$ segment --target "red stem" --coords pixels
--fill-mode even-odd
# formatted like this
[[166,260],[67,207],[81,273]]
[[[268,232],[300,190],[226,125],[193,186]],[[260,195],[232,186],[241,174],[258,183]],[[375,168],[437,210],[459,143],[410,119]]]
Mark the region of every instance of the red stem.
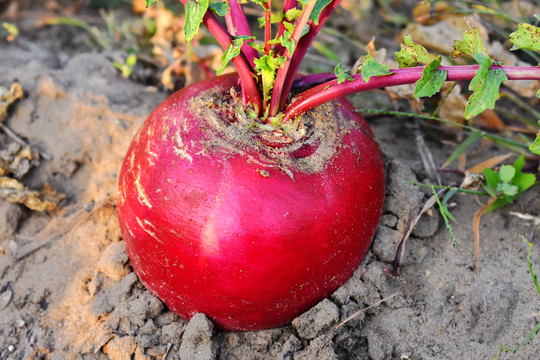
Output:
[[[302,37],[296,47],[287,70],[280,80],[282,82],[281,87],[281,94],[279,94],[279,99],[275,99],[280,102],[278,103],[274,110],[275,112],[285,107],[289,93],[301,63],[307,52],[312,42],[328,18],[339,4],[342,0],[334,0],[323,9],[319,17],[319,24],[317,25],[311,24],[311,28],[309,32]],[[276,76],[276,84],[278,84],[278,79]],[[273,92],[272,99],[275,96]],[[272,107],[270,111],[272,114]]]
[[[356,80],[339,84],[334,80],[328,81],[303,92],[296,96],[285,110],[285,115],[282,121],[284,122],[318,106],[345,96],[364,91],[392,86],[408,84],[413,84],[422,77],[423,67],[412,67],[414,68],[398,69],[391,70],[391,75],[371,77],[368,83],[364,83],[360,74],[351,76]],[[540,67],[531,66],[529,67],[507,66],[493,66],[492,69],[502,69],[510,80],[540,80]],[[442,66],[438,69],[442,71],[447,71],[447,81],[454,81],[469,80],[473,79],[478,69],[478,65],[465,65],[463,66]]]
[[[288,97],[288,90],[285,86],[288,82],[287,76],[291,61],[295,56],[302,33],[304,28],[309,21],[311,28],[312,24],[309,18],[315,4],[315,0],[310,0],[305,6],[302,13],[295,26],[291,39],[294,45],[294,50],[292,55],[287,48],[284,53],[287,58],[283,65],[278,69],[275,80],[271,98],[269,112],[270,116],[275,116],[279,110],[280,106],[280,99],[283,93]],[[291,85],[293,79],[291,79]],[[305,35],[306,37],[309,33]]]
[[[244,96],[246,102],[250,104],[260,113],[262,110],[262,103],[259,91],[253,75],[254,71],[246,57],[242,52],[241,54],[232,59],[232,62],[238,73]],[[208,29],[224,50],[232,43],[232,35],[227,30],[209,10],[204,14],[203,23]],[[179,0],[186,6],[188,0]]]
[[[252,34],[244,11],[238,0],[229,0],[229,6],[230,10],[225,16],[228,32],[233,36],[252,36]],[[256,50],[248,44],[244,44],[242,47],[242,51],[246,57],[250,64],[253,69],[254,67],[254,59],[258,58],[258,54]]]
[[[283,5],[283,15],[285,15],[287,11],[297,7],[298,1],[296,0],[284,0]],[[289,22],[287,19],[283,18],[280,22],[278,28],[276,38],[282,37],[285,31],[285,27],[284,24],[285,22]],[[283,55],[285,48],[279,44],[276,44],[274,48],[276,53],[280,55]]]
[[271,45],[269,43],[271,40],[271,0],[267,0],[264,4],[265,4],[265,37],[264,44],[265,44],[264,48],[265,56],[269,54],[271,49]]

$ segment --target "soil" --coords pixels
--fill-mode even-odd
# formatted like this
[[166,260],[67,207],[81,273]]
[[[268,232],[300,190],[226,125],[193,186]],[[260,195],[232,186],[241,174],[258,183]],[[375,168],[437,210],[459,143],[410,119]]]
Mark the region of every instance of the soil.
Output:
[[[12,106],[4,123],[41,155],[19,179],[28,189],[38,189],[47,184],[66,196],[56,213],[34,212],[22,205],[0,200],[0,246],[6,253],[0,256],[0,359],[375,359],[493,359],[502,344],[513,347],[524,341],[540,321],[539,298],[527,264],[527,247],[521,236],[532,242],[532,268],[540,269],[538,230],[535,224],[511,215],[510,211],[538,215],[540,197],[536,188],[527,191],[516,203],[482,217],[480,228],[480,268],[476,268],[472,218],[481,207],[473,196],[455,195],[450,209],[456,220],[452,226],[458,244],[456,248],[436,208],[422,217],[407,244],[401,279],[392,279],[384,271],[391,266],[398,243],[413,212],[418,210],[431,193],[410,181],[432,182],[423,166],[415,139],[420,134],[439,168],[455,148],[440,139],[450,137],[437,126],[420,126],[407,119],[375,118],[370,123],[386,160],[387,192],[384,213],[371,250],[353,276],[333,294],[283,328],[243,333],[217,331],[202,313],[188,322],[173,314],[141,284],[132,270],[121,238],[114,208],[118,171],[133,135],[153,108],[167,97],[168,92],[122,77],[110,61],[118,56],[117,50],[97,50],[86,43],[87,35],[82,29],[66,26],[36,28],[37,14],[15,21],[21,32],[13,43],[0,38],[0,86],[7,87],[18,81],[26,96]],[[540,336],[536,335],[515,353],[503,352],[499,359],[537,359],[540,355]],[[468,156],[471,164],[505,151],[493,146]],[[15,141],[0,129],[0,151],[6,150]],[[460,179],[446,173],[442,182],[451,183]]]

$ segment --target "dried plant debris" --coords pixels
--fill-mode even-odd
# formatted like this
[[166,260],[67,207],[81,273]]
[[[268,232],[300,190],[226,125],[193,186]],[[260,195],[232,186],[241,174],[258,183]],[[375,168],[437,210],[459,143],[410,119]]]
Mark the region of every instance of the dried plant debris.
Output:
[[21,86],[17,83],[13,83],[9,89],[0,86],[0,122],[3,122],[7,117],[7,111],[9,106],[17,100],[23,98],[23,92]]
[[22,204],[35,211],[44,212],[44,211],[51,212],[58,209],[58,203],[65,198],[65,195],[56,193],[56,192],[50,185],[46,184],[38,191],[28,189],[18,181],[12,178],[6,177],[0,177],[0,200],[6,200],[10,202]]
[[6,176],[12,174],[15,178],[20,179],[29,171],[31,167],[37,165],[39,157],[39,155],[36,150],[31,149],[29,145],[23,145],[13,142],[5,142],[0,136],[0,176]]

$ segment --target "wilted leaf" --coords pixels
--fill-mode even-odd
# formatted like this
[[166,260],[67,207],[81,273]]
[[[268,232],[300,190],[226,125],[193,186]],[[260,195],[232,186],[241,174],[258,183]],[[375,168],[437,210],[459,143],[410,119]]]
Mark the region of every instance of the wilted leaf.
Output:
[[346,81],[353,81],[354,79],[349,74],[344,71],[340,63],[335,67],[334,72],[334,73],[336,76],[338,84],[340,84]]
[[397,62],[399,63],[399,67],[402,68],[412,67],[421,64],[426,64],[430,62],[431,58],[428,52],[424,47],[413,42],[410,35],[406,35],[403,40],[400,51],[395,53]]
[[509,40],[514,46],[509,50],[523,49],[527,49],[535,51],[540,51],[540,28],[537,27],[530,24],[523,23],[518,25],[518,30],[509,36]]
[[485,54],[486,52],[482,39],[479,32],[475,27],[471,25],[469,29],[463,32],[463,40],[455,40],[454,45],[454,50],[451,55],[454,57],[462,56],[460,55],[464,54],[472,57],[478,54]]
[[373,56],[369,54],[364,56],[359,68],[362,79],[365,83],[368,83],[371,77],[374,76],[389,75],[390,73],[389,67],[387,65],[378,63],[373,57]]
[[6,119],[8,107],[14,102],[19,99],[23,99],[23,93],[22,89],[19,84],[15,82],[11,86],[9,90],[0,86],[0,122],[2,122]]
[[508,153],[506,154],[497,156],[490,158],[475,165],[468,170],[471,173],[482,173],[485,168],[489,168],[490,169],[512,156],[516,154],[512,153]]
[[13,203],[20,203],[35,211],[43,212],[45,211],[50,212],[56,210],[60,201],[66,197],[62,194],[57,194],[55,190],[48,184],[44,185],[41,190],[37,191],[29,190],[26,187],[16,180],[8,177],[0,177],[0,199],[6,200]]

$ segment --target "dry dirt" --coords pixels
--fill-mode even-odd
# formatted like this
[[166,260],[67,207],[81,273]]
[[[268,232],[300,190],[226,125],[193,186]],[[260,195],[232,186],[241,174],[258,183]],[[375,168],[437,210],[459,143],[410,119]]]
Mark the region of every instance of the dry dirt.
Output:
[[[533,242],[532,265],[540,273],[539,231],[534,224],[510,215],[510,211],[538,214],[540,199],[537,188],[528,191],[516,204],[487,215],[481,221],[480,272],[476,273],[472,219],[480,207],[472,196],[454,196],[451,210],[457,221],[452,225],[459,245],[455,249],[449,234],[436,210],[420,221],[407,245],[401,281],[392,279],[383,271],[391,264],[397,244],[412,210],[418,209],[430,192],[407,181],[428,181],[415,141],[416,126],[408,119],[377,118],[370,123],[386,158],[387,190],[385,210],[372,248],[350,280],[325,300],[283,328],[247,333],[230,333],[213,330],[212,324],[201,314],[188,323],[172,313],[142,285],[132,271],[121,238],[114,209],[118,169],[132,137],[151,110],[168,94],[123,78],[112,65],[113,51],[97,51],[84,46],[85,33],[67,26],[27,30],[21,20],[22,33],[13,43],[0,39],[0,86],[8,87],[19,81],[26,96],[12,106],[5,124],[41,154],[41,158],[20,181],[33,190],[47,183],[66,196],[57,215],[30,211],[23,206],[0,200],[0,245],[6,252],[0,256],[0,359],[372,359],[492,359],[503,343],[512,348],[525,340],[540,320],[539,298],[527,265],[527,247],[521,236]],[[441,166],[454,148],[441,142],[436,129],[420,128],[437,165]],[[501,359],[540,359],[540,336],[536,335],[516,353],[502,353]],[[468,159],[472,164],[501,150],[492,147]],[[15,141],[0,130],[0,152]],[[341,326],[336,326],[352,314],[373,305]],[[36,251],[26,251],[42,240],[41,246]],[[456,181],[450,174],[443,180]]]

